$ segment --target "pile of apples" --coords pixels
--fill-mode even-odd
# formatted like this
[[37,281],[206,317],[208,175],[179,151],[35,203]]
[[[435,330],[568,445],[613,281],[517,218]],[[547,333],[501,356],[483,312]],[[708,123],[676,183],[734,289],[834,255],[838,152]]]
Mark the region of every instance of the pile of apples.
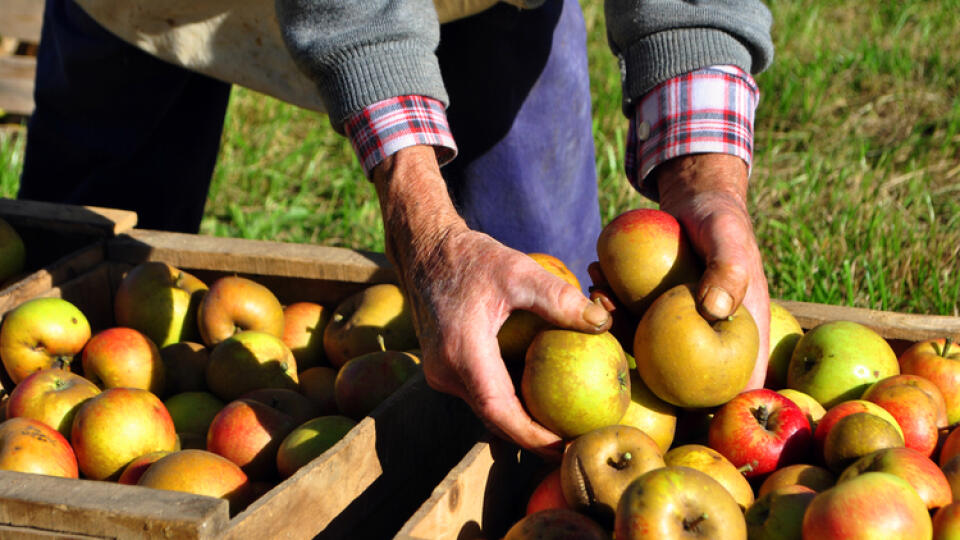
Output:
[[336,443],[358,422],[420,369],[410,309],[398,287],[391,284],[368,285],[332,308],[311,302],[298,302],[283,306],[271,290],[249,278],[224,276],[208,285],[193,275],[162,262],[145,262],[129,270],[118,287],[113,304],[116,326],[93,332],[83,311],[61,298],[36,298],[8,312],[0,326],[0,360],[13,387],[0,409],[0,469],[65,477],[110,481],[226,498],[233,514]]
[[[914,343],[898,350],[870,328],[848,320],[827,321],[805,332],[793,316],[776,302],[771,304],[770,359],[764,388],[745,390],[758,354],[758,330],[750,314],[742,307],[726,320],[709,323],[697,312],[694,287],[703,271],[678,223],[665,212],[644,209],[625,212],[606,226],[597,241],[598,262],[591,266],[591,296],[609,309],[615,321],[610,333],[593,335],[553,328],[532,314],[518,315],[501,330],[501,350],[523,351],[520,394],[532,417],[567,440],[560,465],[547,463],[530,488],[524,515],[507,533],[504,539],[568,538],[666,539],[670,538],[791,539],[960,538],[960,470],[960,373],[960,349],[945,338]],[[548,257],[537,255],[538,262],[556,275],[570,274]],[[526,330],[505,328],[525,319]]]

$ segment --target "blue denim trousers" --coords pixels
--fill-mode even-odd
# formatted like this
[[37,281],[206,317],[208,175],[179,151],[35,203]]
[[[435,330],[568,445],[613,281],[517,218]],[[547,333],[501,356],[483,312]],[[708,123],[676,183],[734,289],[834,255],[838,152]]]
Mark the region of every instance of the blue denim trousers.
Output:
[[[592,133],[584,22],[577,0],[549,0],[541,9],[521,11],[504,3],[480,14],[442,25],[438,56],[450,99],[448,117],[460,153],[443,171],[453,202],[470,225],[523,252],[545,252],[562,259],[587,286],[586,265],[595,258],[595,243],[600,227]],[[46,0],[35,90],[36,108],[28,123],[26,153],[19,198],[130,209],[137,212],[141,228],[194,232],[198,231],[218,150],[231,85],[159,60],[122,41],[98,25],[71,0]]]

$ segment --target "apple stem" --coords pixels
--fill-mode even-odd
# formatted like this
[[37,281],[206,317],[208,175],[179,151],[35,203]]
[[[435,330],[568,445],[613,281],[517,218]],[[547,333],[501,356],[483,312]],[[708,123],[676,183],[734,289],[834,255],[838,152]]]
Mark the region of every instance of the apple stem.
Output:
[[741,474],[745,474],[750,472],[754,470],[755,464],[758,462],[754,461],[752,462],[744,465],[737,469]]
[[941,353],[940,356],[945,357],[949,356],[948,355],[949,349],[950,349],[953,343],[953,341],[951,337],[947,337],[946,339],[945,337],[945,342]]
[[770,414],[770,413],[766,405],[761,404],[754,412],[754,416],[760,425],[766,429]]
[[385,345],[385,341],[382,334],[378,334],[377,337],[377,342],[382,352],[385,352],[387,349]]
[[632,455],[630,452],[626,452],[621,455],[619,460],[615,461],[611,460],[610,463],[612,466],[618,470],[622,470],[628,466],[632,459]]
[[69,369],[70,359],[66,357],[62,356],[57,356],[51,364],[52,368],[65,370]]
[[696,530],[702,523],[708,519],[708,513],[703,513],[692,520],[684,520],[683,526],[685,531],[689,531]]

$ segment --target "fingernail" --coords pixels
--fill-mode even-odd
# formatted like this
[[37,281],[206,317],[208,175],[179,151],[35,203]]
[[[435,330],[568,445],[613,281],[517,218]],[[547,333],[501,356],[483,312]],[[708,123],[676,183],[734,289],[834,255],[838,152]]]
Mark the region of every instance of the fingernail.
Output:
[[707,314],[718,319],[730,317],[733,300],[731,296],[724,290],[716,287],[710,287],[702,301],[702,307]]
[[594,327],[601,327],[609,320],[609,312],[597,303],[591,301],[584,309],[582,315],[583,320]]

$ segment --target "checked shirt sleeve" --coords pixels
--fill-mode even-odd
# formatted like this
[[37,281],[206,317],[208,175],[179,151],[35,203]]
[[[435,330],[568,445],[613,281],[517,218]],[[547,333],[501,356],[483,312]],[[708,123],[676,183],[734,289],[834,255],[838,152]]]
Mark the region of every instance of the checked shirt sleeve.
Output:
[[430,145],[435,147],[439,163],[443,166],[455,157],[457,149],[450,130],[442,101],[422,96],[400,96],[380,101],[347,118],[344,125],[345,132],[368,178],[372,175],[372,169],[390,155],[405,147],[416,145]]
[[625,162],[626,173],[631,183],[640,193],[654,201],[658,200],[657,188],[649,178],[649,173],[658,165],[674,157],[697,153],[722,153],[736,155],[752,167],[754,114],[759,98],[759,90],[751,75],[735,66],[712,66],[687,73],[661,83],[645,95],[635,109],[629,124]]

